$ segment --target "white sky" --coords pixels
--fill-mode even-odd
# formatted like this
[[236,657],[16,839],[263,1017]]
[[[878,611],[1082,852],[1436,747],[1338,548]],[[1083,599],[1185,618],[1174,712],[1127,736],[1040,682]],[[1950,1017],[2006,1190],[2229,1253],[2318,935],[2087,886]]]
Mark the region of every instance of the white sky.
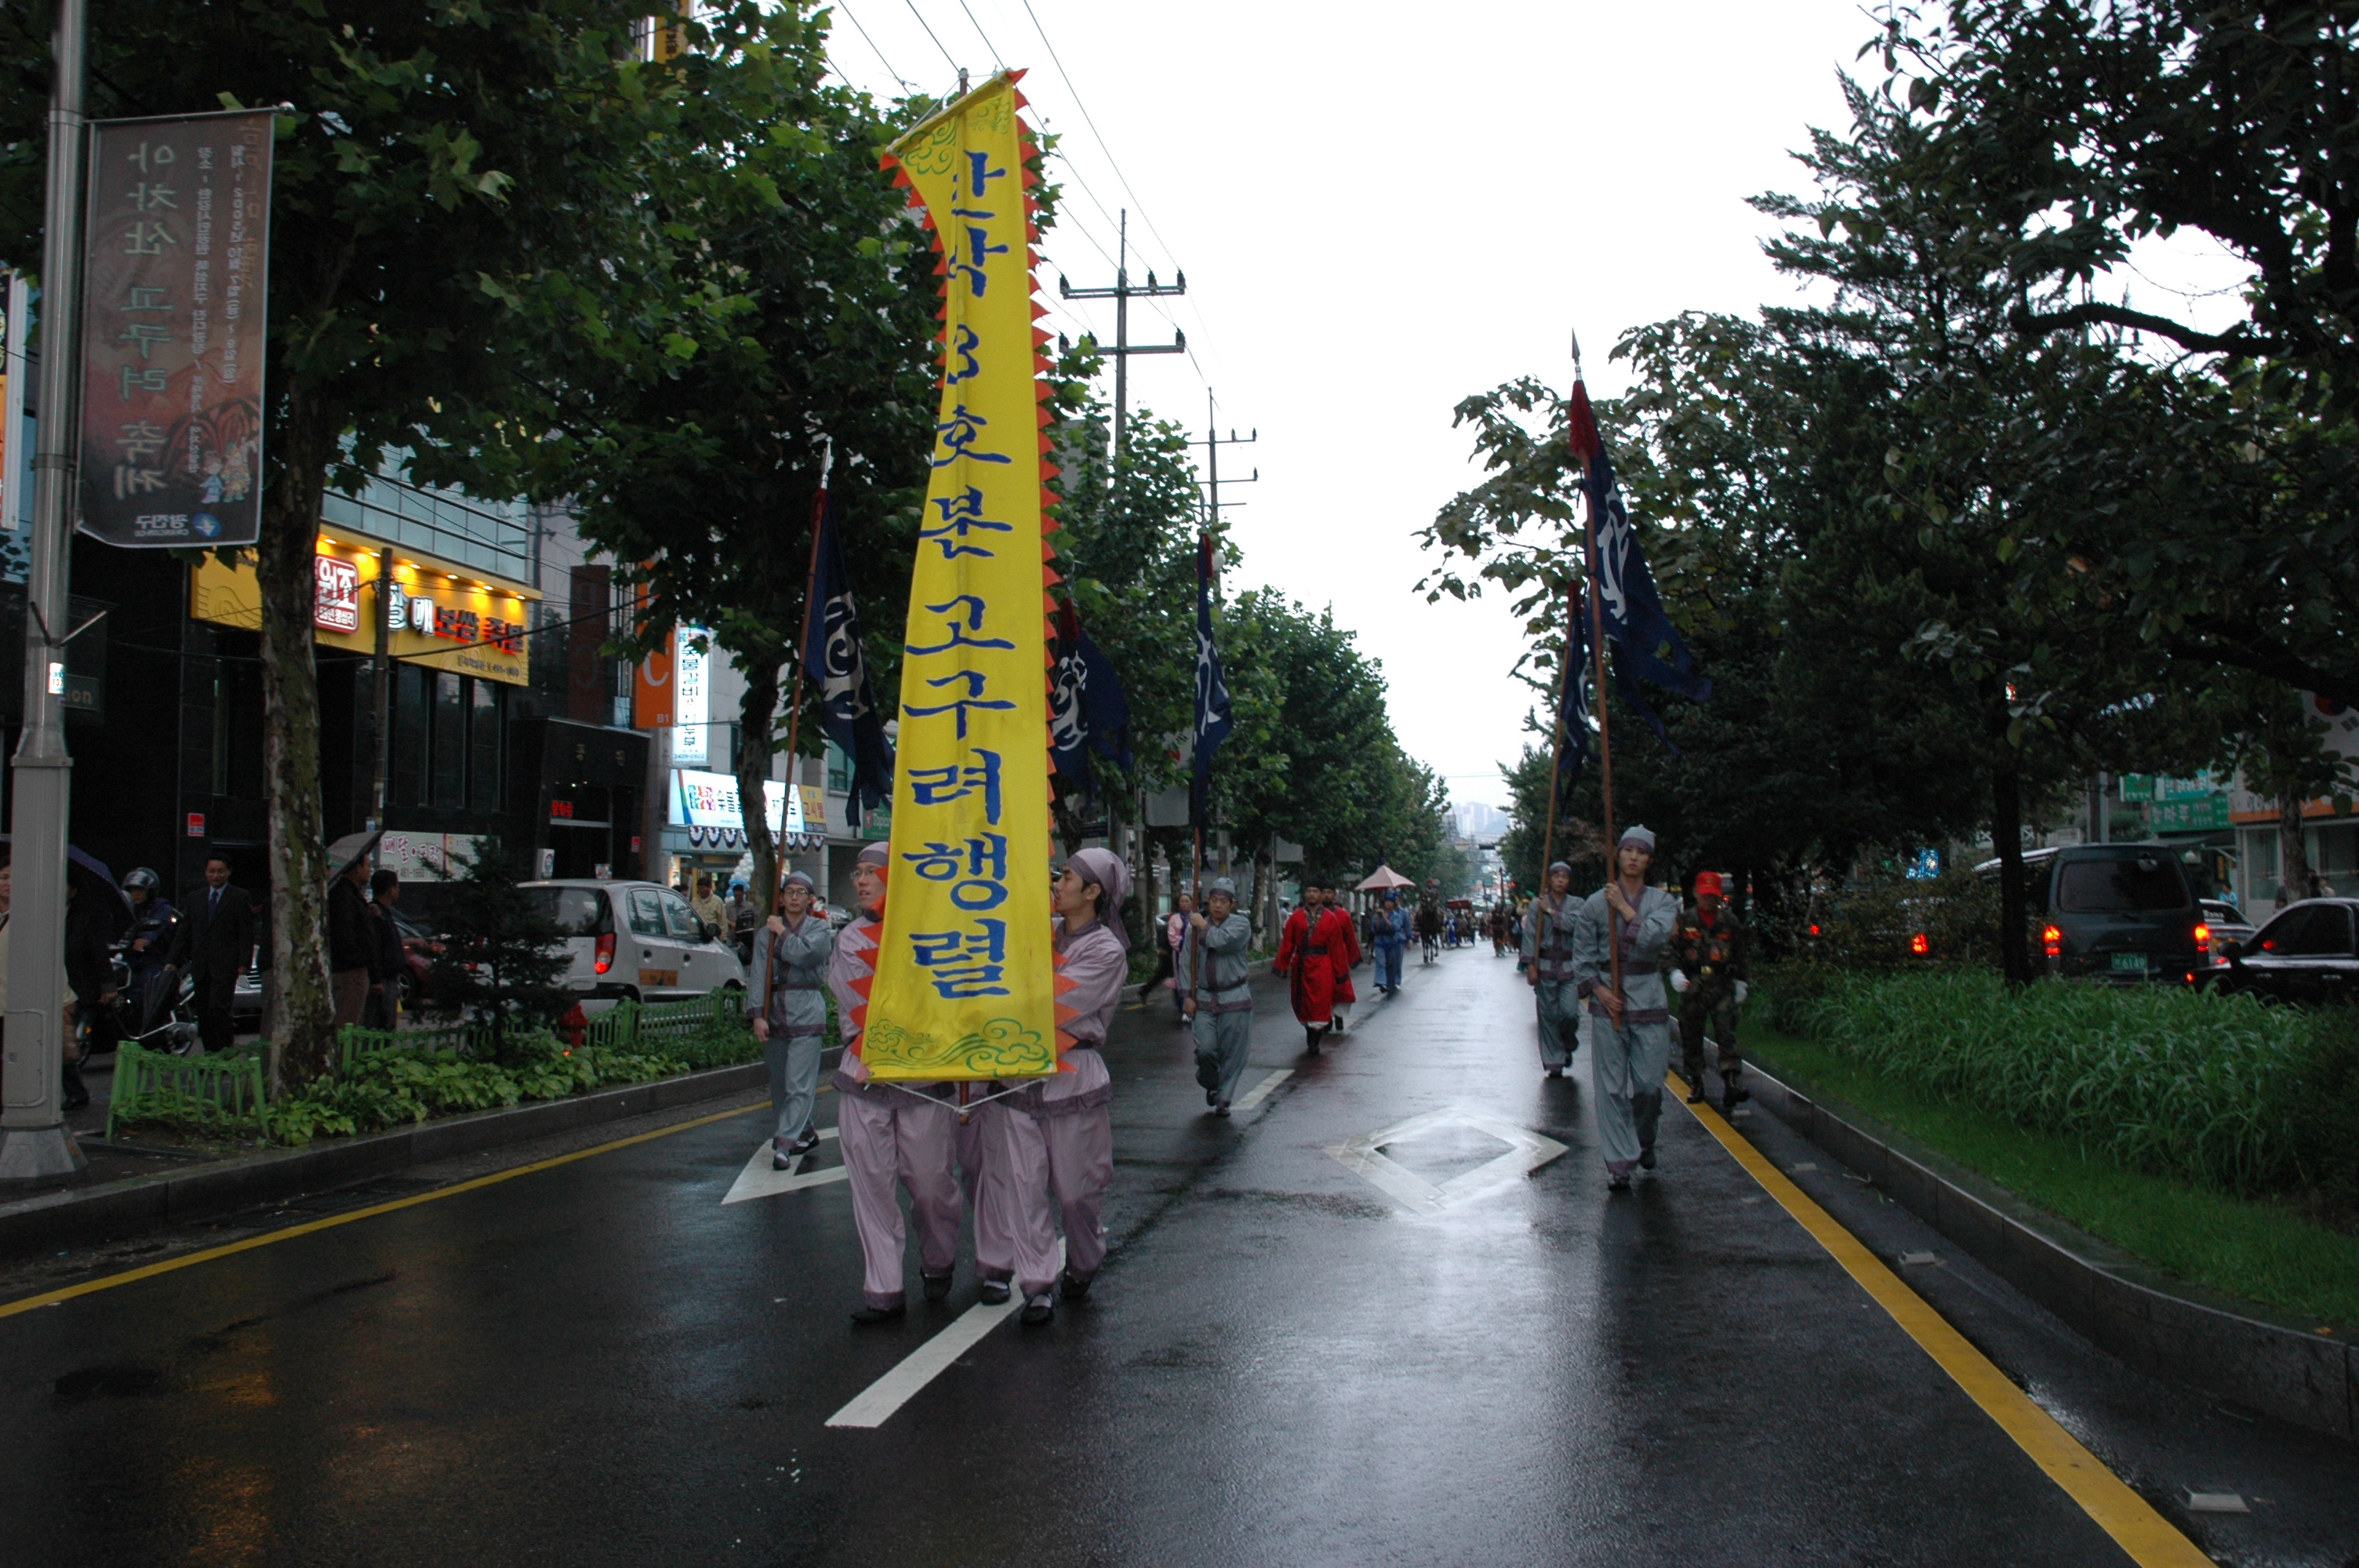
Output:
[[[935,93],[955,82],[952,59],[982,79],[1000,61],[1024,68],[1035,124],[1061,134],[1067,199],[1040,271],[1052,329],[1113,337],[1112,305],[1058,307],[1056,274],[1082,287],[1112,283],[1115,210],[1129,207],[1135,281],[1187,271],[1188,295],[1132,308],[1134,341],[1169,341],[1176,321],[1193,352],[1132,359],[1131,402],[1202,430],[1207,384],[1218,392],[1221,428],[1259,429],[1258,445],[1223,449],[1223,494],[1245,565],[1231,588],[1266,583],[1335,614],[1385,664],[1395,727],[1408,750],[1448,777],[1452,799],[1505,804],[1495,765],[1518,752],[1529,693],[1507,676],[1523,645],[1504,598],[1428,606],[1412,586],[1435,563],[1414,537],[1443,502],[1480,475],[1450,412],[1459,398],[1523,373],[1570,381],[1568,328],[1579,329],[1593,394],[1618,393],[1627,380],[1605,352],[1625,330],[1689,309],[1739,311],[1795,296],[1757,248],[1773,225],[1745,204],[1753,193],[1805,187],[1788,151],[1844,117],[1836,78],[1874,28],[1858,0],[1694,0],[1654,5],[1468,0],[1449,7],[1219,0],[1181,7],[1027,0],[837,0],[833,56],[847,81],[888,96],[892,71]],[[1261,482],[1230,490],[1225,480],[1259,467]]]

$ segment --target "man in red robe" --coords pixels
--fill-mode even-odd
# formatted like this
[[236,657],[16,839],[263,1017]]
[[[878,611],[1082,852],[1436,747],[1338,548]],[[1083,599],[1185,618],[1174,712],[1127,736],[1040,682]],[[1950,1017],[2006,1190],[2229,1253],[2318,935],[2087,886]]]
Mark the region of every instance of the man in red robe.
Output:
[[1305,876],[1302,886],[1303,903],[1287,920],[1274,968],[1277,973],[1290,975],[1290,1000],[1294,1012],[1306,1030],[1308,1053],[1319,1054],[1322,1036],[1336,1024],[1336,1004],[1356,1000],[1349,972],[1362,957],[1358,938],[1351,916],[1332,903],[1332,886],[1327,878]]

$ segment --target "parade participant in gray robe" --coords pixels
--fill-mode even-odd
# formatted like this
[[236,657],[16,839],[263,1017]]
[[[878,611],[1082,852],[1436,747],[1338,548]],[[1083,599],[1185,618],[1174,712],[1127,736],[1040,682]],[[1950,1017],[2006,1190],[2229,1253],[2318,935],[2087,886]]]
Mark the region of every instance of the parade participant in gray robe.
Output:
[[[1656,839],[1643,826],[1625,830],[1615,850],[1617,876],[1582,904],[1576,924],[1572,957],[1576,992],[1586,999],[1590,1009],[1593,1086],[1603,1152],[1612,1188],[1627,1188],[1633,1169],[1656,1167],[1654,1146],[1671,1044],[1668,998],[1660,968],[1680,909],[1677,897],[1644,883]],[[1622,990],[1614,990],[1610,943],[1619,946]]]
[[889,860],[886,844],[864,847],[853,875],[862,915],[840,934],[828,967],[828,985],[836,1000],[845,1052],[837,1072],[839,1139],[864,1261],[863,1305],[851,1314],[855,1324],[891,1323],[906,1314],[905,1231],[896,1184],[908,1188],[919,1248],[920,1275],[927,1300],[945,1298],[951,1283],[963,1203],[953,1163],[958,1118],[940,1084],[878,1083],[872,1078],[860,1052],[868,1000],[861,982],[872,980],[881,935]]
[[1580,1001],[1571,956],[1581,908],[1569,896],[1573,873],[1568,863],[1559,860],[1549,867],[1545,888],[1525,922],[1521,946],[1526,976],[1536,995],[1540,1059],[1549,1077],[1561,1077],[1578,1046]]
[[[1020,1320],[1028,1326],[1052,1321],[1056,1289],[1069,1301],[1086,1295],[1106,1251],[1101,1214],[1112,1174],[1111,1079],[1100,1051],[1126,980],[1129,940],[1118,914],[1128,887],[1126,867],[1112,851],[1092,847],[1071,856],[1055,887],[1057,974],[1072,987],[1060,993],[1060,1011],[1072,1010],[1060,1027],[1074,1043],[1063,1053],[1066,1070],[984,1105],[977,1114],[984,1121],[984,1177],[977,1202],[979,1214],[988,1206],[1014,1238],[1016,1281],[1026,1301]],[[1062,1212],[1065,1265],[1059,1277],[1050,1201]]]
[[774,1119],[774,1169],[788,1169],[795,1158],[815,1150],[820,1140],[812,1119],[826,1028],[826,979],[835,938],[828,921],[811,909],[817,892],[810,877],[798,870],[787,877],[781,901],[782,915],[771,917],[762,937],[766,946],[756,983],[766,990],[766,1000],[747,1008],[755,1036],[764,1043]]
[[1188,1006],[1195,1046],[1197,1078],[1215,1116],[1227,1117],[1250,1054],[1253,1012],[1246,958],[1252,937],[1250,922],[1235,909],[1235,888],[1230,878],[1213,879],[1205,900],[1205,913],[1190,916],[1189,945],[1191,969],[1185,975],[1192,989]]

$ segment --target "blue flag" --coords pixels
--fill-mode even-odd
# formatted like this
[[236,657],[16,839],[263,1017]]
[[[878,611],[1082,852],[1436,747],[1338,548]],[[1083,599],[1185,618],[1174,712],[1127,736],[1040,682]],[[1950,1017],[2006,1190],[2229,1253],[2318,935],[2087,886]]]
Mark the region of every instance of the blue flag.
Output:
[[1093,750],[1125,771],[1134,762],[1128,745],[1126,697],[1115,668],[1081,626],[1072,605],[1067,601],[1059,607],[1054,682],[1049,696],[1049,743],[1057,771],[1083,796],[1093,796],[1096,790],[1087,754]]
[[1212,608],[1212,589],[1217,578],[1214,542],[1210,532],[1200,534],[1195,719],[1190,796],[1191,819],[1198,827],[1208,826],[1210,768],[1212,753],[1233,730],[1231,703],[1214,643]]
[[1587,743],[1591,719],[1591,690],[1593,675],[1590,647],[1590,613],[1584,598],[1572,600],[1560,689],[1558,719],[1556,801],[1560,814],[1572,794],[1590,750]]
[[1582,486],[1595,538],[1590,589],[1599,596],[1604,637],[1620,648],[1613,665],[1616,694],[1669,746],[1663,722],[1645,698],[1638,683],[1642,678],[1697,702],[1709,699],[1712,683],[1692,672],[1690,654],[1662,605],[1582,384],[1575,381],[1569,414],[1570,442],[1583,464]]
[[815,512],[820,535],[809,586],[808,643],[801,652],[804,672],[818,688],[821,729],[851,762],[851,776],[846,794],[846,822],[856,827],[869,805],[890,805],[895,757],[873,694],[850,579],[844,562],[837,509],[831,493],[822,486]]

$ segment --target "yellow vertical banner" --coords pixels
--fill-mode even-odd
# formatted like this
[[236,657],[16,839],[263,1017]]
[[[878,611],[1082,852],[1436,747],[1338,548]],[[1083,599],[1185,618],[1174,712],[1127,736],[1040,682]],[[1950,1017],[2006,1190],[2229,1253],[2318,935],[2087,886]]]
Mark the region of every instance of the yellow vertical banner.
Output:
[[1047,391],[1033,297],[1035,149],[1012,73],[999,74],[895,142],[884,160],[926,217],[944,279],[941,389],[905,633],[886,922],[864,1021],[863,1054],[873,1075],[886,1080],[977,1079],[1045,1075],[1058,1069],[1054,959],[1050,933],[1043,487]]

